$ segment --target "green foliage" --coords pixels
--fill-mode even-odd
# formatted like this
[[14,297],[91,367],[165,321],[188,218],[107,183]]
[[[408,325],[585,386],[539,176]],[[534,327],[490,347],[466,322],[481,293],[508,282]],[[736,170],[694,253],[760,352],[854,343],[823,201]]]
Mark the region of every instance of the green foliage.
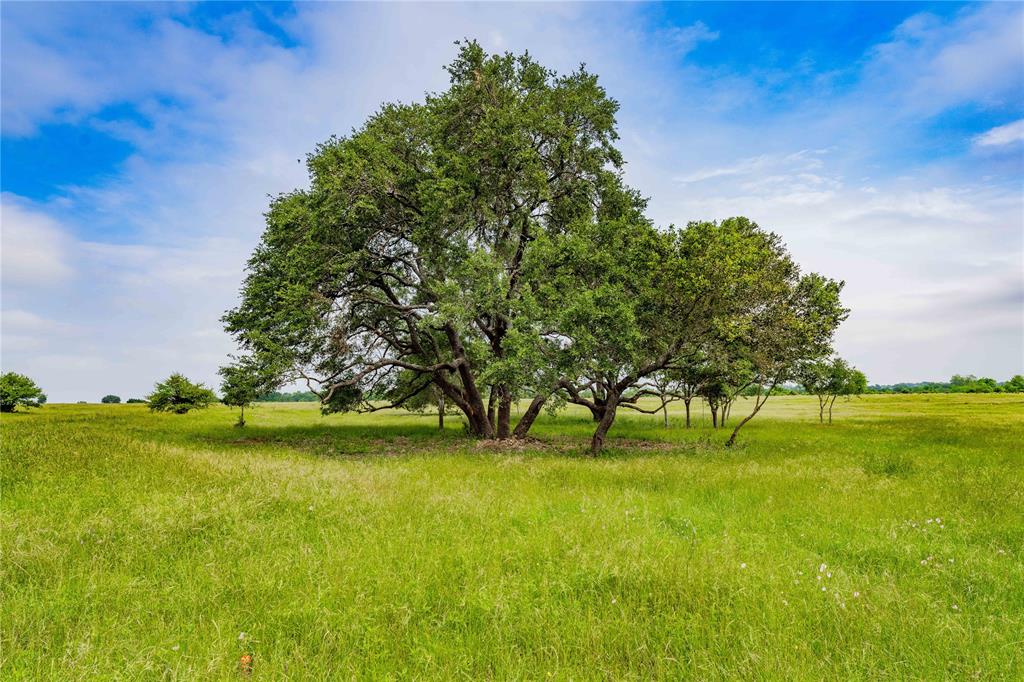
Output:
[[147,401],[143,399],[135,398],[131,398],[126,401],[127,404],[145,404]]
[[13,372],[7,372],[0,376],[0,412],[14,412],[17,407],[41,407],[46,401],[46,396],[38,386],[27,376]]
[[118,396],[112,394],[108,394],[103,397],[100,402],[104,404],[116,404],[121,402],[121,398]]
[[779,238],[742,216],[717,222],[694,222],[681,229],[659,232],[643,221],[636,203],[627,225],[606,223],[559,238],[551,261],[559,266],[549,268],[540,291],[549,298],[564,371],[571,379],[561,384],[571,400],[608,419],[596,429],[592,449],[596,453],[615,413],[615,406],[628,391],[635,390],[661,372],[685,372],[697,357],[708,375],[701,383],[701,393],[726,412],[733,399],[751,386],[766,398],[777,386],[794,377],[797,364],[831,352],[832,335],[848,313],[838,300],[842,284],[816,274],[802,275]]
[[841,358],[836,357],[829,359],[823,359],[802,363],[797,370],[797,375],[806,392],[817,396],[819,403],[819,421],[824,421],[824,415],[827,408],[830,424],[832,420],[832,409],[837,397],[863,394],[867,387],[866,375]]
[[173,373],[166,381],[156,383],[153,393],[146,397],[151,411],[171,412],[177,414],[184,414],[194,409],[204,409],[217,400],[216,394],[201,384],[193,383],[179,373]]

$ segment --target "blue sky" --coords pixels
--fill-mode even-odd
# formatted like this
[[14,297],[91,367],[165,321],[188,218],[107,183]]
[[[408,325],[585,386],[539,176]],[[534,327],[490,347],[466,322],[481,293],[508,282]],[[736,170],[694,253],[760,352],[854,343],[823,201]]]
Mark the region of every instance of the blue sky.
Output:
[[259,238],[267,196],[305,184],[301,160],[317,142],[358,125],[385,100],[413,101],[446,85],[442,67],[454,54],[453,40],[474,36],[491,50],[528,51],[560,71],[585,61],[622,105],[619,120],[628,181],[650,197],[650,215],[661,224],[742,214],[781,234],[804,267],[846,280],[851,316],[838,337],[839,350],[877,382],[942,379],[955,372],[1006,377],[1024,371],[1024,6],[1015,4],[896,3],[496,4],[2,4],[2,284],[0,334],[3,369],[32,374],[55,400],[94,400],[105,393],[139,396],[172,370],[215,384],[216,369],[233,349],[217,319],[235,300],[245,260]]

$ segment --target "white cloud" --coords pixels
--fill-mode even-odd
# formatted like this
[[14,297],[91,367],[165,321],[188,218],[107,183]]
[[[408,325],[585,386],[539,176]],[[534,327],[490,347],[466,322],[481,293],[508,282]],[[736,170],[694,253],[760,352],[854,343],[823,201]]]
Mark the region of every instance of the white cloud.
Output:
[[1024,91],[1021,74],[1024,69],[1024,44],[1021,39],[1024,12],[1019,5],[994,3],[969,7],[945,21],[927,14],[911,16],[894,32],[893,40],[875,47],[867,74],[879,85],[891,90],[907,109],[934,112],[965,102],[974,102],[989,106],[1006,104],[1019,100]]
[[1010,123],[993,128],[979,135],[974,138],[974,144],[981,147],[1002,146],[1024,141],[1024,118]]
[[56,221],[44,213],[32,208],[31,204],[9,193],[3,193],[0,202],[0,275],[4,287],[22,285],[37,287],[49,287],[66,279],[73,273],[67,261],[67,234]]
[[662,34],[667,43],[680,55],[688,54],[697,48],[701,43],[716,41],[719,37],[719,32],[710,30],[701,20],[684,27],[674,27],[664,30]]

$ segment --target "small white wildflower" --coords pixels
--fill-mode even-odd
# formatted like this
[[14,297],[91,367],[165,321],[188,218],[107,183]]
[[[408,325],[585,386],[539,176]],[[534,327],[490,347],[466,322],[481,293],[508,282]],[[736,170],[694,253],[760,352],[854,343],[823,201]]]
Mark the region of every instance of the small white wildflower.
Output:
[[174,651],[178,651],[180,649],[180,645],[176,644],[177,645],[172,646],[172,650]]
[[940,529],[944,529],[945,525],[944,527],[944,524],[941,524],[940,527]]
[[958,612],[959,608],[958,605],[954,604],[953,603],[952,608],[953,610],[957,610]]
[[852,593],[854,598],[859,598],[860,596],[860,595],[859,591],[856,591]]
[[803,572],[801,571],[797,571],[797,574],[802,576],[803,574]]
[[308,510],[308,511],[312,512],[314,509],[313,505],[309,505]]
[[617,599],[613,597],[611,600],[612,605],[617,603]]
[[244,631],[242,632],[240,632],[238,638],[240,641],[245,639],[247,635]]
[[821,575],[816,576],[816,578],[818,581],[821,581],[822,578]]
[[942,522],[941,518],[936,517],[935,520],[936,523],[941,524]]
[[782,600],[783,605],[788,606],[789,604],[789,602],[785,599]]
[[933,521],[933,519],[927,519],[926,522],[926,524],[931,524]]
[[841,608],[845,609],[846,607],[845,601],[840,603]]
[[826,592],[827,590],[828,589],[824,586],[822,586],[821,590],[822,592]]
[[949,558],[948,561],[950,563],[954,563],[954,559],[953,558]]
[[823,562],[819,567],[818,572],[820,573],[825,572],[826,568],[827,570],[827,565]]
[[920,562],[921,565],[926,565],[927,563],[927,559],[922,559]]
[[832,573],[830,572],[828,572],[827,575],[828,578],[831,578],[832,577]]
[[745,562],[740,564],[740,569],[745,569],[747,568],[747,564]]

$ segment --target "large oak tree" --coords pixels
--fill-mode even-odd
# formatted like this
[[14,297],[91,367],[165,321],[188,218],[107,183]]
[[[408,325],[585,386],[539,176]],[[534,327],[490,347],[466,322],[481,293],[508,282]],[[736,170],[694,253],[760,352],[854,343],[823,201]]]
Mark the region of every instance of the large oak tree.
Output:
[[[487,55],[476,42],[468,42],[448,68],[451,86],[418,104],[388,104],[348,136],[329,139],[308,157],[311,187],[277,197],[270,207],[263,241],[250,260],[240,306],[225,316],[226,327],[247,351],[280,369],[281,380],[304,378],[332,410],[358,407],[372,397],[391,393],[402,372],[411,395],[432,385],[464,413],[471,431],[480,436],[509,436],[511,405],[524,382],[536,369],[541,330],[531,282],[525,281],[524,264],[535,241],[543,234],[560,234],[598,221],[604,203],[627,192],[621,184],[621,156],[614,146],[616,104],[585,69],[561,77],[524,55]],[[497,397],[497,415],[489,420],[486,402],[490,391]]]

